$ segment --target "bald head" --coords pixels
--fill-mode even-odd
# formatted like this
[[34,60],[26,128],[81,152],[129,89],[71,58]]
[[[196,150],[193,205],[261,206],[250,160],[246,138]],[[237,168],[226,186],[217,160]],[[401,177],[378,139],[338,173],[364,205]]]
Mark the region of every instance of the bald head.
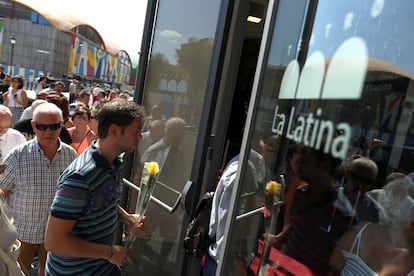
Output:
[[183,139],[185,135],[186,128],[184,120],[178,117],[170,117],[165,124],[165,140],[167,144],[172,145],[178,145]]
[[368,158],[364,157],[360,157],[360,158],[355,159],[351,162],[350,171],[353,173],[362,173],[367,174],[364,176],[374,179],[377,177],[378,172],[378,168],[375,162],[372,160]]
[[12,114],[10,110],[7,106],[1,105],[0,106],[0,116],[10,116],[10,118],[12,118]]
[[40,105],[44,103],[48,103],[47,102],[46,100],[45,100],[40,99],[36,100],[32,103],[31,108],[31,113],[33,114],[35,109]]
[[0,136],[4,135],[12,125],[12,114],[9,108],[3,105],[0,105]]
[[375,162],[369,158],[363,157],[355,159],[351,162],[350,169],[350,178],[354,186],[360,189],[365,192],[372,188],[376,182],[378,172],[378,168]]

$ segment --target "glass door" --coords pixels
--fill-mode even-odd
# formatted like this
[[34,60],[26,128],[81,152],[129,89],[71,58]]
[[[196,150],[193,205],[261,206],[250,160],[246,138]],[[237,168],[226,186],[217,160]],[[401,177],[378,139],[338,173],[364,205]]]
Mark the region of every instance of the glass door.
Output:
[[[369,222],[375,227],[366,230],[373,244],[361,242],[360,252],[385,252],[374,248],[384,246],[411,248],[412,242],[408,236],[409,222],[413,220],[412,178],[413,134],[413,104],[414,56],[412,51],[414,40],[408,35],[414,24],[412,13],[414,6],[411,2],[396,0],[353,1],[308,0],[298,1],[280,0],[273,8],[273,18],[262,46],[259,69],[256,73],[253,97],[249,109],[237,176],[232,193],[224,243],[217,275],[242,275],[240,271],[263,275],[335,275],[347,266],[347,254],[342,255],[342,250],[349,251],[356,232]],[[254,209],[266,207],[269,212],[256,213],[261,219],[246,214],[245,192],[253,188],[255,193]],[[251,177],[249,164],[259,154],[263,161],[264,179]],[[265,146],[259,150],[253,146],[258,136]],[[263,240],[264,233],[277,234],[272,240]],[[278,146],[276,152],[268,147],[276,142]],[[384,240],[382,230],[391,236]],[[379,273],[381,266],[370,268]],[[276,181],[280,184],[280,189],[267,188],[277,186]],[[385,262],[393,262],[392,256]],[[406,236],[401,236],[403,228]]]
[[[210,72],[215,65],[213,54],[216,41],[220,13],[222,1],[182,0],[157,1],[154,14],[155,18],[146,71],[138,74],[146,74],[141,103],[146,108],[147,118],[143,132],[143,138],[136,151],[132,167],[131,180],[135,185],[139,185],[142,170],[144,162],[157,161],[160,167],[159,179],[152,195],[168,207],[164,208],[153,201],[149,205],[144,229],[133,245],[131,261],[124,269],[125,275],[181,275],[181,269],[184,258],[182,243],[185,214],[184,201],[181,197],[185,184],[192,178],[196,165],[195,156],[206,150],[195,146],[204,139],[207,116],[210,112],[204,103],[211,100],[210,90],[207,86]],[[128,206],[131,212],[135,211],[137,193],[131,189]]]

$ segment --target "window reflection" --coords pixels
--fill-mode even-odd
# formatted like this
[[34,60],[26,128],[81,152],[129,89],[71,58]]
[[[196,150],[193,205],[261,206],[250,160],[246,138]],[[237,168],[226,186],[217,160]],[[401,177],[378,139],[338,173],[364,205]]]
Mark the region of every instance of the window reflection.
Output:
[[[153,195],[171,207],[175,204],[184,186],[190,175],[207,79],[210,65],[220,1],[205,1],[182,0],[178,1],[160,1],[156,17],[157,18],[149,62],[147,76],[143,93],[143,103],[148,115],[143,131],[143,139],[140,143],[137,154],[134,159],[133,178],[135,184],[139,184],[143,163],[147,161],[157,161],[160,165],[159,182],[156,186]],[[126,275],[135,275],[137,271],[144,275],[181,275],[181,270],[176,268],[182,266],[183,256],[183,251],[180,245],[184,212],[181,204],[173,215],[151,202],[147,212],[146,228],[139,236],[134,244],[134,253],[132,253],[132,264],[124,270]],[[132,192],[129,202],[130,211],[135,210],[136,193]]]
[[[412,246],[409,231],[414,220],[413,182],[410,176],[414,170],[413,163],[413,71],[412,39],[406,35],[413,22],[407,15],[414,9],[414,5],[401,1],[388,1],[378,0],[363,4],[357,0],[339,4],[329,1],[301,2],[310,9],[315,6],[315,15],[307,15],[308,9],[293,8],[286,0],[279,3],[266,68],[261,74],[261,83],[253,133],[261,133],[264,144],[263,156],[266,169],[264,183],[273,180],[281,183],[283,203],[275,209],[267,193],[256,192],[258,201],[255,207],[265,206],[264,220],[259,223],[257,236],[240,235],[241,229],[246,229],[241,221],[234,222],[229,256],[224,269],[225,273],[234,273],[236,260],[243,256],[245,268],[256,273],[261,269],[301,275],[326,275],[342,271],[351,275],[360,275],[349,267],[349,262],[355,262],[357,268],[371,275],[385,271],[396,271],[395,258],[405,259]],[[412,260],[399,273],[406,275],[414,266]],[[247,212],[239,199],[238,214]],[[270,225],[271,217],[277,215],[277,225]],[[240,244],[250,244],[257,247],[240,249]],[[246,176],[241,182],[242,188],[249,184]],[[254,149],[254,138],[249,149]]]

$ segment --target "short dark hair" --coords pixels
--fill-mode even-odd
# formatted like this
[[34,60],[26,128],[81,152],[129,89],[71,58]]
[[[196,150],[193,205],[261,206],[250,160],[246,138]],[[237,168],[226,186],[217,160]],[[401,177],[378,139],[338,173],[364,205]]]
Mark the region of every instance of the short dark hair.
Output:
[[143,107],[133,102],[118,98],[104,104],[100,109],[97,115],[98,123],[98,138],[106,138],[108,134],[109,127],[113,124],[115,124],[123,129],[123,130],[134,121],[134,119],[138,118],[145,119],[145,112]]
[[304,154],[308,154],[313,157],[316,158],[317,162],[329,162],[329,164],[328,173],[332,176],[334,176],[336,172],[337,167],[341,164],[342,160],[334,157],[329,153],[324,152],[323,148],[324,149],[325,146],[322,142],[320,149],[317,149],[308,147],[304,147],[303,152]]
[[81,116],[85,114],[87,115],[89,120],[90,120],[91,116],[91,111],[83,104],[78,104],[75,109],[74,113],[72,117],[79,116]]
[[18,89],[22,89],[24,85],[24,81],[23,76],[19,75],[16,75],[12,77],[11,80],[11,81],[16,80],[18,81],[19,85],[18,84]]
[[46,97],[46,101],[54,104],[58,106],[62,111],[63,118],[64,120],[69,117],[69,103],[66,97],[57,95],[58,94],[50,94]]

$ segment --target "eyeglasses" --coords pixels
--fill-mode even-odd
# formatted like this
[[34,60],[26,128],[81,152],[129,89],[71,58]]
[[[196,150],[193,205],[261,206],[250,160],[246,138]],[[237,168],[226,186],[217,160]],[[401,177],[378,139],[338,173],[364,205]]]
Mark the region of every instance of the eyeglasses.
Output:
[[35,123],[36,130],[37,129],[41,131],[44,131],[48,129],[48,128],[53,131],[57,130],[61,128],[61,123],[53,124],[41,124]]

